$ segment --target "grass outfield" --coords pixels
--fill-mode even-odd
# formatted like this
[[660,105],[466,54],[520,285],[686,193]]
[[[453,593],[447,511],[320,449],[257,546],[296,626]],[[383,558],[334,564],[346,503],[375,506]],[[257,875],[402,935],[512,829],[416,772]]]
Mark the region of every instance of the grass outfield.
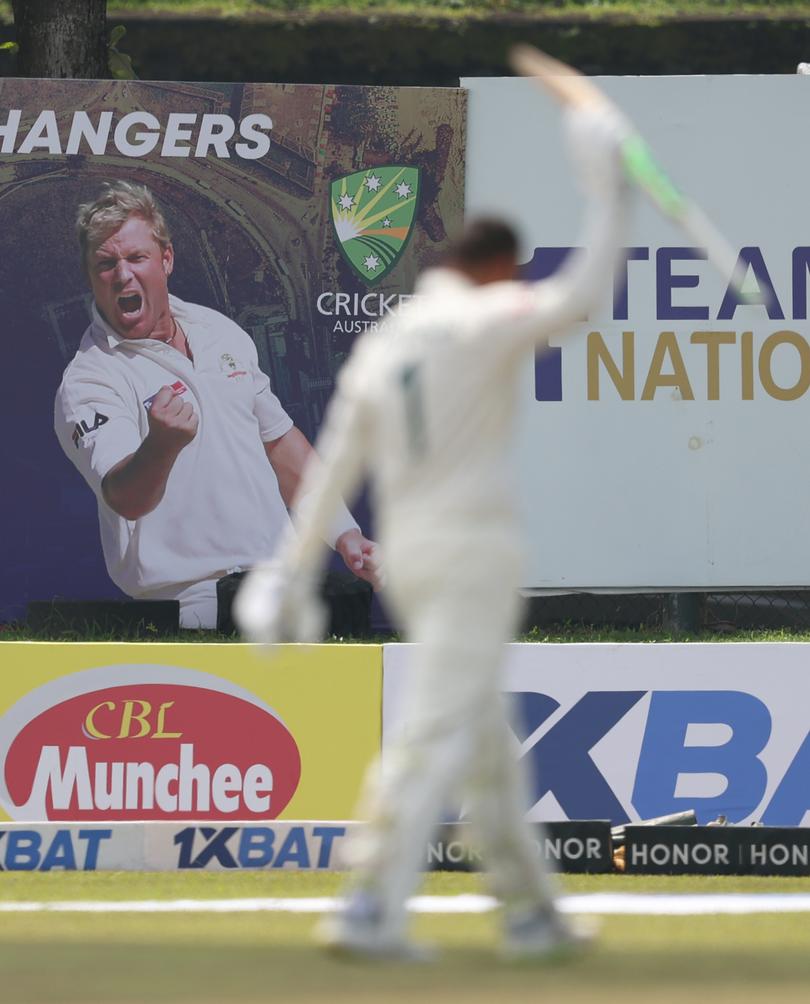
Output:
[[[569,1004],[651,1000],[665,1004],[682,1000],[804,1002],[810,998],[810,917],[806,915],[651,917],[614,916],[605,918],[599,946],[587,957],[563,965],[505,964],[496,960],[497,915],[418,916],[414,924],[416,935],[436,942],[444,950],[439,961],[428,967],[333,962],[310,944],[313,916],[289,914],[110,914],[6,914],[0,916],[0,999],[6,1004],[97,1002],[187,1002],[237,1004],[265,1002],[398,1001],[517,1004],[536,1000]],[[253,874],[0,874],[0,901],[333,896],[341,881],[336,875],[261,872]],[[739,878],[655,878],[602,876],[565,878],[568,892],[810,892],[808,880]],[[475,875],[432,875],[423,890],[434,895],[482,891]]]

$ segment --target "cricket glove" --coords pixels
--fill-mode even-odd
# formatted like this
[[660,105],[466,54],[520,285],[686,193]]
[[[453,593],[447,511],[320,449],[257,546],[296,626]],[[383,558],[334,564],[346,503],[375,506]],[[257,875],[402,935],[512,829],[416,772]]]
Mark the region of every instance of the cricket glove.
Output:
[[234,622],[247,640],[260,644],[271,645],[289,642],[317,642],[323,639],[327,623],[327,612],[312,583],[289,575],[279,561],[268,561],[257,566],[245,577],[236,596],[233,610]]
[[634,132],[632,126],[620,111],[611,105],[602,103],[566,108],[564,117],[567,145],[572,163],[585,189],[595,195],[615,191],[628,183],[624,167],[623,145]]

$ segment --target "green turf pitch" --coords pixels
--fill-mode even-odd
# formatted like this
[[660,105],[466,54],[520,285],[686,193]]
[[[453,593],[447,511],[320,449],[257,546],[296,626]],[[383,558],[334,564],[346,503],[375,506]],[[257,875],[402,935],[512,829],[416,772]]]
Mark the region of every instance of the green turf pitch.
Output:
[[[332,961],[311,945],[312,915],[266,914],[79,915],[7,914],[0,916],[0,1000],[3,1004],[180,1002],[238,1004],[265,1002],[442,1002],[446,1004],[507,1004],[538,1001],[566,1004],[637,1002],[807,1002],[810,998],[810,914],[700,917],[605,917],[599,946],[587,957],[565,965],[507,964],[496,961],[497,915],[419,916],[414,923],[415,935],[436,942],[444,952],[433,966],[363,965]],[[259,873],[249,874],[0,874],[0,900],[139,899],[328,896],[338,891],[338,875]],[[567,877],[565,887],[568,892],[810,892],[808,880],[605,877]],[[474,875],[433,875],[423,890],[434,895],[482,891]]]

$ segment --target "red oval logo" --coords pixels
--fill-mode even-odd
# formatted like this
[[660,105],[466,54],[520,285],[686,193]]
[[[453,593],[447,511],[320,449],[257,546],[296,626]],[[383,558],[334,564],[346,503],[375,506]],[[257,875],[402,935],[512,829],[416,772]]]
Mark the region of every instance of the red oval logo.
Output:
[[96,689],[60,702],[31,719],[12,741],[5,763],[5,781],[11,801],[28,819],[77,820],[273,819],[279,816],[293,796],[300,780],[301,766],[298,746],[286,726],[267,708],[238,696],[202,687],[171,683],[130,684]]

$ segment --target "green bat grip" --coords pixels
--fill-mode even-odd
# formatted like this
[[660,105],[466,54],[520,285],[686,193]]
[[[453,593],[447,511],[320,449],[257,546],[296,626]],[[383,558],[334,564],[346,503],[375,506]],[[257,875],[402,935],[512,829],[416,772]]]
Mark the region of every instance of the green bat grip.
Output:
[[761,303],[760,290],[749,293],[744,288],[746,270],[739,260],[737,254],[703,214],[686,196],[682,195],[655,161],[649,147],[640,135],[634,134],[622,142],[621,151],[624,168],[629,178],[649,196],[661,213],[681,226],[697,245],[705,248],[709,259],[730,282],[740,303]]
[[629,177],[653,199],[660,211],[674,220],[679,220],[684,214],[688,202],[656,163],[648,146],[639,134],[634,134],[623,141],[621,149],[624,166]]

